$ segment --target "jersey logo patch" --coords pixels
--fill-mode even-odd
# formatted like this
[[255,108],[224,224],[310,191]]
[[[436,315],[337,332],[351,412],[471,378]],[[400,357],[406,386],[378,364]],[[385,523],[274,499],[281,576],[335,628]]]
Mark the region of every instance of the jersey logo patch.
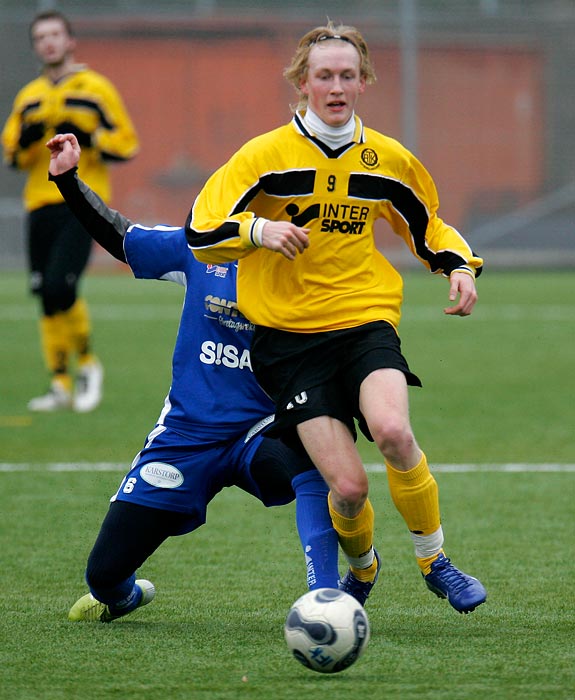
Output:
[[213,274],[217,277],[226,278],[228,271],[227,267],[215,264],[206,264],[206,274]]
[[286,206],[286,212],[291,218],[291,223],[299,227],[303,227],[312,220],[320,216],[320,204],[314,204],[306,208],[303,212],[299,213],[299,208],[295,203],[291,203]]
[[364,148],[361,153],[361,159],[362,163],[366,168],[370,169],[374,169],[379,165],[379,161],[377,153],[373,149],[369,148]]
[[140,475],[142,479],[151,485],[160,488],[166,488],[171,489],[176,488],[182,485],[184,481],[183,474],[175,467],[171,465],[159,462],[151,462],[140,468]]

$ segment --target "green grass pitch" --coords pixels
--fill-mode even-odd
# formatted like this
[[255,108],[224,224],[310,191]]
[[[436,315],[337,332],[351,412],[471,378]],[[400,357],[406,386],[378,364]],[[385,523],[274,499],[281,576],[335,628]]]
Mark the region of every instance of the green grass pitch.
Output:
[[[357,664],[342,674],[325,676],[308,671],[290,658],[283,640],[282,624],[291,602],[305,591],[305,569],[295,529],[293,505],[269,510],[235,489],[222,492],[211,505],[207,524],[194,534],[168,541],[139,572],[157,585],[155,603],[112,625],[69,623],[67,609],[85,590],[82,570],[110,497],[159,414],[169,383],[171,354],[179,317],[182,290],[167,283],[135,281],[123,274],[89,276],[84,284],[94,320],[96,348],[106,367],[106,395],[101,407],[92,414],[31,415],[25,410],[27,400],[47,385],[38,349],[35,301],[27,296],[25,275],[5,272],[0,279],[0,581],[0,697],[4,700],[112,700],[262,700],[321,696],[335,700],[365,697],[399,700],[545,700],[571,700],[575,695],[573,556],[575,490],[572,383],[575,331],[575,275],[571,272],[487,272],[478,282],[480,301],[471,319],[451,319],[441,314],[447,300],[447,284],[420,271],[406,273],[405,308],[401,329],[403,350],[425,388],[411,390],[411,413],[416,434],[432,465],[437,465],[447,552],[458,566],[481,578],[488,590],[488,603],[463,617],[425,589],[414,561],[410,539],[389,498],[385,474],[375,469],[370,475],[371,496],[376,512],[376,542],[383,559],[382,575],[366,607],[373,631],[369,647]],[[366,463],[382,461],[372,444],[360,442]],[[468,465],[455,472],[447,465]]]

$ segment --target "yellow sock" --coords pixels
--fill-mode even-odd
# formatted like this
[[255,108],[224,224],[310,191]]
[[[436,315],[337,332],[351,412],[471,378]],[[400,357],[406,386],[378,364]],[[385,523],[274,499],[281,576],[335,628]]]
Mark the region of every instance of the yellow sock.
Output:
[[438,552],[431,556],[425,557],[417,557],[417,562],[421,571],[425,576],[431,572],[431,564],[436,560],[440,553],[443,553],[443,549],[440,549]]
[[42,349],[46,366],[50,372],[61,384],[68,391],[71,389],[72,381],[69,371],[70,339],[67,329],[67,325],[63,318],[63,313],[58,313],[51,316],[42,316],[39,323]]
[[80,365],[85,364],[94,360],[90,347],[90,340],[92,328],[88,308],[84,299],[79,298],[67,311],[63,312],[64,319],[67,324],[71,340],[73,350],[78,356],[78,361]]
[[418,535],[429,535],[437,531],[440,526],[440,518],[438,489],[437,484],[429,469],[425,455],[422,455],[420,462],[413,468],[405,472],[399,471],[386,462],[388,480],[391,497],[397,509],[404,519],[410,531]]
[[399,471],[390,465],[386,464],[390,492],[393,502],[405,521],[411,533],[416,549],[417,563],[424,575],[428,574],[432,563],[442,551],[443,535],[441,527],[438,491],[438,486],[430,471],[425,455],[422,455],[420,462],[413,468],[405,472]]
[[377,569],[377,564],[373,552],[374,510],[368,498],[361,512],[353,518],[346,517],[334,510],[330,493],[328,497],[329,510],[333,525],[338,535],[339,541],[353,573],[361,581],[374,581]]

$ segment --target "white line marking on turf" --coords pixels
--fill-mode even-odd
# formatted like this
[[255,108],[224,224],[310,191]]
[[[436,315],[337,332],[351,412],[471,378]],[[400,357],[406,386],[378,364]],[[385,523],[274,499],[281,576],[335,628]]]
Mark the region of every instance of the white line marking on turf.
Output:
[[[538,463],[476,464],[471,463],[467,464],[439,464],[430,466],[433,472],[444,473],[476,473],[483,472],[516,473],[541,472],[554,473],[566,473],[575,472],[575,464],[547,463]],[[105,472],[128,471],[129,464],[105,462],[88,462],[68,463],[64,462],[48,463],[7,463],[0,463],[0,472],[32,472],[37,471],[60,472]],[[372,463],[366,465],[366,470],[373,473],[386,472],[385,464]]]

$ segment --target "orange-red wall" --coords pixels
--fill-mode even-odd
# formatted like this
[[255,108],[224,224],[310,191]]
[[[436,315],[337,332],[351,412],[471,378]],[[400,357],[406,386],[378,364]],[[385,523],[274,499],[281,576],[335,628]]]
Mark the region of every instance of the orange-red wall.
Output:
[[[81,36],[77,58],[110,77],[120,90],[132,115],[141,139],[141,154],[131,163],[114,167],[115,206],[131,217],[143,222],[183,224],[197,190],[207,176],[247,139],[287,121],[295,94],[281,75],[299,35],[286,33],[237,38],[227,33],[208,38],[146,35],[118,39],[103,32],[101,36]],[[528,47],[456,47],[448,46],[419,48],[419,116],[418,155],[435,178],[439,191],[443,219],[464,228],[473,212],[496,210],[510,201],[521,203],[539,190],[543,179],[543,58],[535,49]],[[398,48],[369,40],[379,80],[361,97],[358,111],[366,124],[401,140],[400,58]]]

